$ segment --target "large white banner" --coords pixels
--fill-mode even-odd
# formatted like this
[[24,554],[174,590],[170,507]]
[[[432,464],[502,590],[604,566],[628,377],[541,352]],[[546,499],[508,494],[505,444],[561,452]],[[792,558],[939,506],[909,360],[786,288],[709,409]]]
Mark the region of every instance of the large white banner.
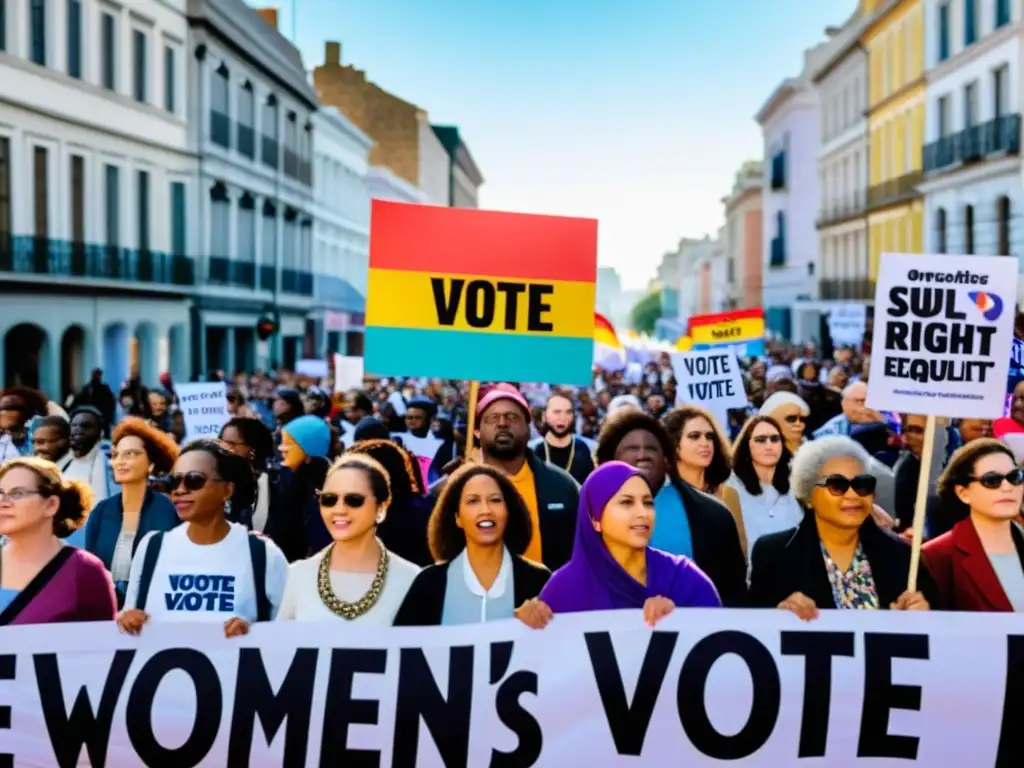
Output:
[[901,766],[915,760],[923,766],[1024,766],[1024,618],[1005,614],[947,614],[831,611],[809,624],[783,611],[679,610],[651,632],[638,611],[559,616],[547,630],[532,631],[514,621],[455,628],[363,630],[338,622],[313,625],[281,622],[258,626],[246,638],[226,640],[219,625],[152,625],[138,639],[121,635],[111,624],[19,627],[0,630],[0,763],[17,766],[210,766],[396,766],[596,767],[617,766]]

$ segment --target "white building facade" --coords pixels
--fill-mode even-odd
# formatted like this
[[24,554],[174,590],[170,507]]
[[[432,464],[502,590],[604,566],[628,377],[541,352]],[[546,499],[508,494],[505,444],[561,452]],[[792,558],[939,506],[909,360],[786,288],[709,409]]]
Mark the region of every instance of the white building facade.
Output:
[[[190,140],[199,157],[197,191],[201,237],[198,288],[192,317],[193,371],[200,375],[214,370],[245,371],[276,365],[291,369],[300,357],[317,355],[315,323],[307,318],[313,298],[313,117],[318,107],[317,95],[309,84],[299,52],[242,0],[187,0],[192,49],[189,56]],[[255,327],[261,318],[274,318],[278,332],[266,341],[256,338]]]
[[1020,160],[1022,85],[1020,77],[1021,35],[1021,3],[1004,0],[925,0],[926,121],[923,163],[924,179],[918,189],[925,194],[924,246],[926,252],[1024,256],[1024,182]]
[[376,199],[398,202],[415,203],[425,203],[432,202],[423,191],[403,179],[389,169],[383,166],[370,166],[367,172],[365,180],[367,191],[371,200]]
[[819,98],[809,79],[814,51],[805,52],[805,68],[799,77],[785,79],[767,100],[755,117],[763,132],[765,163],[763,185],[763,301],[767,331],[781,338],[801,342],[817,339],[820,317],[814,310],[799,310],[793,307],[796,300],[810,301],[817,298],[818,239],[816,225],[819,192],[817,157],[820,144]]
[[54,400],[61,400],[87,382],[91,368],[103,368],[105,381],[115,390],[134,368],[150,386],[165,370],[186,381],[189,373],[188,334],[190,299],[197,279],[192,260],[198,238],[191,204],[197,161],[187,142],[187,122],[191,117],[186,85],[188,28],[184,0],[127,0],[113,5],[91,0],[6,2],[0,18],[0,282],[5,299],[0,304],[0,333],[5,337],[0,382],[38,387]]
[[316,324],[317,352],[354,354],[362,352],[362,331],[368,273],[370,198],[365,180],[369,167],[368,157],[374,142],[336,108],[324,107],[313,116],[314,180],[315,195],[314,224],[314,306],[310,316]]

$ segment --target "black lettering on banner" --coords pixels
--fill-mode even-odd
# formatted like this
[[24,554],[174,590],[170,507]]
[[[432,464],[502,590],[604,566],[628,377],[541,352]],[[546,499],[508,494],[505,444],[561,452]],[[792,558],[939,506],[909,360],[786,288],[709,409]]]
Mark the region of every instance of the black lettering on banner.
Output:
[[505,313],[504,326],[506,330],[514,330],[517,324],[518,302],[519,295],[526,292],[526,285],[522,283],[500,282],[497,285],[497,291],[505,294]]
[[445,326],[454,326],[456,321],[457,313],[465,281],[461,279],[451,279],[451,289],[450,294],[446,294],[445,287],[446,280],[442,278],[431,278],[432,291],[439,324]]
[[1024,718],[1024,636],[1012,635],[1007,637],[1007,668],[1002,720],[995,768],[1010,768],[1020,765],[1021,757],[1024,752],[1024,728],[1021,723]]
[[69,713],[65,703],[57,655],[53,653],[35,655],[33,659],[39,697],[48,734],[59,768],[72,767],[78,764],[83,744],[91,766],[105,765],[113,716],[130,667],[136,652],[132,650],[120,650],[115,653],[104,683],[97,710],[94,714],[86,687],[82,686],[75,697]]
[[[187,648],[172,648],[159,651],[148,660],[138,674],[131,688],[126,709],[126,728],[129,739],[142,765],[153,766],[174,766],[178,768],[191,768],[204,760],[214,745],[219,731],[223,712],[223,696],[220,680],[215,666],[206,655],[199,651]],[[196,695],[196,707],[192,729],[184,743],[174,748],[165,747],[157,741],[153,726],[153,702],[161,682],[171,671],[182,671],[191,679]]]
[[347,744],[350,725],[377,725],[379,717],[379,702],[371,699],[352,699],[353,684],[356,673],[382,675],[386,671],[388,652],[382,649],[336,649],[332,651],[324,713],[319,765],[323,768],[332,768],[343,765],[347,768],[380,768],[381,754],[376,750],[350,749]]
[[[16,679],[17,658],[16,654],[1,654],[0,659],[0,681],[11,681]],[[0,708],[0,729],[7,730],[11,729],[12,711],[10,705],[2,704]],[[14,755],[10,753],[0,753],[0,768],[14,768]]]
[[[501,281],[494,284],[486,280],[473,280],[467,283],[464,279],[431,277],[431,286],[438,325],[449,327],[456,325],[461,305],[468,326],[479,329],[492,328],[498,323],[506,331],[518,330],[519,295],[525,294],[527,299],[526,330],[537,332],[551,332],[554,325],[544,317],[552,308],[546,299],[554,293],[554,286]],[[503,295],[505,304],[503,318],[497,319],[497,297],[499,293]]]
[[489,328],[494,322],[496,306],[496,292],[494,286],[483,280],[473,280],[468,285],[466,291],[466,316],[467,324],[474,328]]
[[[737,631],[720,631],[707,636],[695,645],[683,663],[677,686],[677,706],[682,727],[693,746],[706,756],[721,760],[738,760],[748,757],[764,746],[773,732],[779,716],[781,704],[781,679],[771,651],[753,636]],[[751,675],[753,693],[750,717],[737,734],[729,736],[718,732],[710,721],[705,706],[707,678],[714,665],[723,655],[735,654],[745,662]]]
[[654,631],[651,636],[641,667],[632,701],[628,701],[623,680],[609,632],[584,633],[584,638],[605,716],[618,754],[640,757],[653,712],[678,638],[678,633]]
[[688,382],[689,400],[696,402],[735,396],[734,383],[732,379],[732,369],[729,363],[729,354],[717,354],[698,357],[684,358],[684,364],[689,378],[721,376],[725,378],[693,382]]
[[286,722],[282,765],[305,765],[306,761],[313,695],[316,676],[318,649],[297,649],[279,690],[275,692],[268,678],[260,650],[253,648],[240,649],[228,751],[228,768],[249,768],[256,718],[258,717],[268,744],[273,741],[282,724]]
[[[518,737],[518,745],[511,753],[492,749],[490,768],[521,768],[534,765],[541,755],[543,744],[543,733],[538,721],[520,702],[520,697],[525,693],[538,695],[539,679],[536,672],[521,670],[510,675],[498,688],[496,699],[496,712],[500,721]],[[513,641],[503,641],[490,644],[490,685],[497,685],[508,669],[514,646]]]
[[825,632],[803,631],[801,632],[781,632],[781,655],[805,656],[804,691],[798,758],[824,757],[826,753],[831,700],[832,660],[835,656],[854,657],[854,634],[849,632]]
[[527,330],[535,332],[549,332],[553,330],[553,324],[542,317],[551,310],[550,304],[546,302],[545,298],[553,294],[554,290],[553,286],[536,284],[530,284],[528,294],[529,298],[528,309]]
[[474,646],[454,646],[449,649],[447,698],[439,689],[424,652],[418,648],[401,648],[392,760],[392,768],[415,768],[417,761],[420,719],[425,723],[446,768],[467,766],[472,703]]
[[922,694],[921,687],[892,683],[892,662],[895,658],[925,660],[929,659],[929,637],[921,634],[883,633],[864,633],[864,681],[863,703],[857,756],[863,758],[883,758],[916,760],[920,738],[889,733],[890,712],[894,709],[920,711]]

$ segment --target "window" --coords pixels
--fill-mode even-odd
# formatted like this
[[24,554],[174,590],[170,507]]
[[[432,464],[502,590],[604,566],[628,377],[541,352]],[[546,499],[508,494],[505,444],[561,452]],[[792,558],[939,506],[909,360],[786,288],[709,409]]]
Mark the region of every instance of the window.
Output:
[[9,139],[5,137],[0,137],[0,237],[4,238],[0,245],[0,253],[9,246],[9,238],[12,230],[11,205],[10,143]]
[[1009,80],[1008,65],[1003,65],[992,72],[993,83],[993,118],[1001,118],[1006,112],[1009,101],[1009,96],[1008,92]]
[[947,243],[947,227],[946,212],[943,208],[939,208],[936,213],[937,247],[937,252],[941,254],[947,253],[948,244]]
[[171,182],[170,198],[171,206],[170,218],[171,226],[171,244],[172,254],[176,256],[185,256],[187,252],[187,229],[186,206],[186,188],[184,182]]
[[147,101],[147,85],[148,73],[147,58],[148,52],[147,37],[145,33],[136,29],[133,33],[133,94],[136,101],[143,103]]
[[964,128],[968,129],[976,125],[978,120],[978,92],[977,81],[965,85],[964,90]]
[[103,13],[101,23],[101,62],[102,86],[109,90],[116,90],[117,85],[116,74],[116,52],[117,48],[116,31],[116,21],[113,15],[109,13]]
[[262,107],[261,125],[262,135],[262,148],[261,155],[263,163],[267,166],[276,169],[278,165],[279,152],[278,147],[278,110],[276,97],[271,93]]
[[46,0],[30,0],[30,10],[31,58],[33,62],[41,66],[46,66]]
[[994,28],[997,29],[1010,23],[1011,17],[1011,4],[1010,0],[996,0],[995,9],[995,15]]
[[137,235],[137,246],[140,251],[149,251],[150,247],[150,177],[148,172],[140,170],[137,174],[137,224],[138,228]]
[[[263,206],[261,241],[261,260],[262,268],[274,269],[276,264],[275,254],[276,254],[277,229],[276,208],[266,200]],[[261,280],[261,287],[265,289],[273,289],[273,285],[263,285]]]
[[223,63],[213,74],[211,85],[211,138],[212,142],[225,148],[230,148],[229,92],[230,76],[228,68]]
[[76,245],[85,244],[85,167],[84,157],[78,155],[72,155],[70,169],[70,233],[72,243]]
[[950,6],[948,2],[941,5],[938,10],[939,17],[938,26],[938,61],[941,63],[950,57]]
[[81,0],[67,0],[67,72],[70,77],[81,79],[82,75],[82,15]]
[[165,45],[164,52],[164,107],[167,112],[174,113],[176,110],[176,54],[174,48]]
[[997,199],[996,206],[996,212],[998,232],[998,255],[1006,256],[1010,255],[1010,199],[1006,196],[1002,196]]
[[977,42],[980,24],[979,23],[978,12],[981,8],[976,0],[964,0],[964,48]]
[[0,52],[6,51],[6,29],[7,23],[6,4],[6,0],[0,0]]
[[238,95],[238,147],[239,153],[251,159],[255,159],[255,133],[254,129],[255,119],[255,96],[252,84],[246,81]]
[[117,247],[120,243],[120,210],[119,167],[107,164],[105,168],[105,199],[106,207],[105,218],[106,242],[108,246]]
[[973,255],[975,246],[974,237],[974,210],[972,205],[966,205],[964,211],[964,249],[963,253],[967,255]]
[[251,195],[245,193],[239,201],[238,218],[237,249],[237,257],[240,261],[255,262],[256,258],[255,240],[256,234],[255,200]]
[[34,233],[37,238],[46,238],[48,234],[48,152],[45,147],[34,147],[33,160],[34,204]]
[[210,224],[211,228],[211,256],[222,259],[230,255],[230,241],[229,237],[230,223],[230,203],[227,197],[227,191],[225,186],[218,182],[211,190]]
[[938,138],[946,138],[950,132],[950,96],[943,96],[938,99],[937,109],[938,129]]

